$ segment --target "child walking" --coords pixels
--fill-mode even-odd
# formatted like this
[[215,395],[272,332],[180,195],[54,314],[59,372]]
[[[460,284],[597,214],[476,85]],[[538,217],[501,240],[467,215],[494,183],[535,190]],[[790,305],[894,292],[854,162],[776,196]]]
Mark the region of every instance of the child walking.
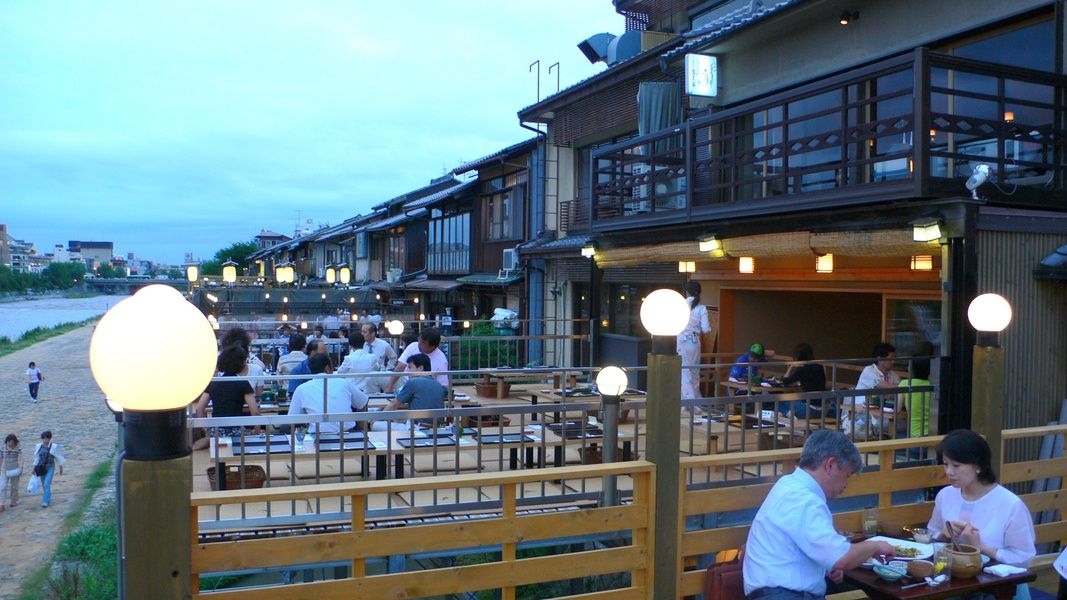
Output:
[[[2,477],[10,501],[9,506],[13,508],[18,505],[19,488],[22,471],[22,463],[21,450],[17,436],[13,434],[8,434],[0,451],[0,477]],[[0,510],[3,510],[3,497],[0,495]]]

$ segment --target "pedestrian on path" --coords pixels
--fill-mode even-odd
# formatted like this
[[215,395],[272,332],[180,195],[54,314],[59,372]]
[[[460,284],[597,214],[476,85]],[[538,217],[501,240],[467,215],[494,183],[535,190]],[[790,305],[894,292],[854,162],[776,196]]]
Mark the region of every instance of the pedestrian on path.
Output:
[[37,368],[35,362],[31,361],[26,372],[28,383],[30,397],[35,404],[38,400],[38,394],[40,383],[44,379],[40,369]]
[[41,441],[36,447],[34,453],[34,474],[41,478],[42,498],[42,507],[47,508],[51,502],[51,486],[57,466],[60,475],[63,475],[63,466],[65,459],[58,444],[52,441],[53,435],[51,431],[47,430],[41,434]]
[[[3,479],[9,501],[9,507],[17,506],[18,501],[20,480],[22,472],[22,465],[21,448],[16,434],[8,434],[0,451],[0,475]],[[3,510],[4,497],[0,494],[0,510]]]

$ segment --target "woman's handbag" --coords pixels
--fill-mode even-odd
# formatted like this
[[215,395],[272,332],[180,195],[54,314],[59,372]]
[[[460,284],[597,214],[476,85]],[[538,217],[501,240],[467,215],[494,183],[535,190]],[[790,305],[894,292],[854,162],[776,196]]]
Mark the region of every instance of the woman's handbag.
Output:
[[44,477],[47,473],[48,469],[44,464],[39,464],[34,466],[33,472],[36,476],[40,477]]

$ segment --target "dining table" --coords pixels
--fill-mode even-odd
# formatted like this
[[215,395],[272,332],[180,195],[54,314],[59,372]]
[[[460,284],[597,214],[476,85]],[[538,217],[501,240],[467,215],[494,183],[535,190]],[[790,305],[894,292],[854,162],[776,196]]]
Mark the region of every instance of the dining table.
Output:
[[[1036,573],[1028,569],[1023,572],[1003,577],[980,571],[976,577],[966,579],[954,577],[935,586],[927,585],[908,586],[919,582],[908,577],[892,582],[883,579],[871,569],[860,567],[845,571],[844,580],[864,591],[871,600],[936,600],[941,598],[964,597],[979,593],[990,594],[999,599],[1008,600],[1014,597],[1019,584],[1031,582],[1037,578]],[[990,561],[986,566],[997,565],[997,561]]]

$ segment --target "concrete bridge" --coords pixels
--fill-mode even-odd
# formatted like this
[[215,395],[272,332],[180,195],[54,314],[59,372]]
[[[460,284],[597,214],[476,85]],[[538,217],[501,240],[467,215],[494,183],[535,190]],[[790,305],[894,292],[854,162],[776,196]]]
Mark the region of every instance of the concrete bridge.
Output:
[[184,293],[187,289],[188,283],[182,280],[163,280],[144,278],[86,278],[85,285],[89,289],[105,293],[124,295],[133,293],[146,286],[156,284],[168,285]]

